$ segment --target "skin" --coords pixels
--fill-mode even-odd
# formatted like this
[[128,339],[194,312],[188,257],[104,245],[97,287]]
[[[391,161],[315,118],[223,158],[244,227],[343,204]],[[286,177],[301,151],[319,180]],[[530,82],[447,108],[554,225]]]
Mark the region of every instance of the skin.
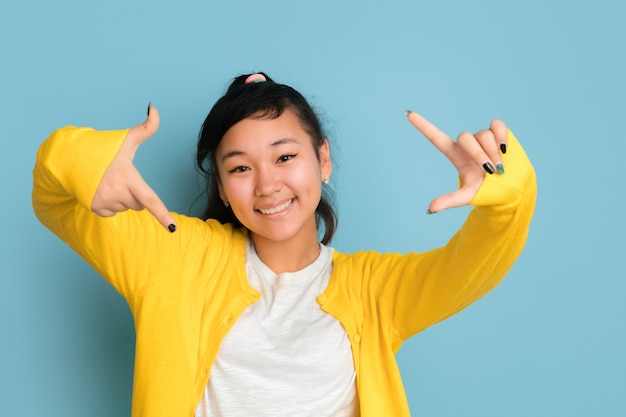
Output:
[[[302,129],[293,113],[288,111],[276,119],[246,119],[233,126],[227,133],[218,148],[218,161],[221,184],[220,193],[222,199],[229,202],[238,218],[250,231],[258,253],[262,260],[277,273],[300,269],[313,261],[319,252],[314,216],[323,178],[330,175],[332,168],[327,142],[320,149],[320,159],[316,157],[310,137]],[[461,188],[435,198],[429,205],[429,213],[470,204],[486,175],[483,165],[488,161],[493,167],[502,162],[499,146],[507,144],[508,131],[503,121],[493,120],[489,127],[474,134],[464,132],[454,140],[416,112],[407,112],[407,118],[457,169],[462,184]],[[91,210],[101,216],[112,216],[127,209],[138,210],[147,209],[168,231],[177,225],[162,201],[143,179],[133,164],[135,154],[140,145],[157,131],[160,119],[156,108],[150,107],[149,116],[144,122],[130,129],[120,149],[103,176],[92,201]],[[295,197],[293,205],[283,212],[272,215],[262,215],[255,210],[275,207]],[[292,160],[280,156],[298,154]],[[237,172],[228,172],[239,167]]]
[[288,110],[277,118],[248,118],[237,123],[227,131],[216,151],[216,159],[220,178],[219,189],[222,200],[229,203],[234,214],[249,231],[260,259],[276,273],[297,271],[312,263],[319,254],[315,211],[321,197],[323,179],[330,177],[332,170],[329,148],[326,140],[318,150],[319,158],[314,148],[312,139],[302,127],[297,116]]
[[483,165],[486,161],[493,166],[503,163],[499,149],[501,145],[508,145],[508,130],[504,122],[500,120],[492,120],[489,129],[483,129],[474,134],[467,132],[461,133],[455,141],[442,131],[418,113],[407,111],[407,117],[410,123],[420,131],[438,150],[444,154],[457,170],[462,184],[461,188],[435,198],[429,205],[428,211],[434,213],[445,209],[464,206],[471,202],[479,189],[486,174]]

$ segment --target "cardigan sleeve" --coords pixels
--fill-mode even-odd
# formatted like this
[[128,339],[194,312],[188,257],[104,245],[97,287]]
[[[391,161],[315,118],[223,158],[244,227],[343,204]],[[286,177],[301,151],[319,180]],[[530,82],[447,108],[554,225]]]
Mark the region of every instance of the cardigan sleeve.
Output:
[[471,204],[475,206],[462,227],[445,246],[425,253],[395,254],[380,255],[371,260],[370,266],[379,305],[389,318],[394,344],[398,349],[402,341],[422,330],[458,312],[484,295],[502,280],[521,252],[526,241],[536,200],[536,178],[533,168],[524,151],[513,134],[509,132],[508,151],[503,156],[506,173],[502,175],[487,175]]
[[168,233],[147,210],[139,211],[128,210],[111,217],[101,217],[90,211],[91,201],[103,175],[125,138],[128,130],[108,131],[98,131],[88,128],[65,127],[56,131],[40,146],[33,172],[32,202],[35,213],[38,219],[91,265],[119,292],[130,302],[133,296],[147,286],[175,272],[175,267],[182,261],[179,257],[190,255],[194,247],[203,247],[198,241],[206,238],[206,227],[198,227],[191,223],[205,223],[200,220],[174,215],[179,226],[177,233]]

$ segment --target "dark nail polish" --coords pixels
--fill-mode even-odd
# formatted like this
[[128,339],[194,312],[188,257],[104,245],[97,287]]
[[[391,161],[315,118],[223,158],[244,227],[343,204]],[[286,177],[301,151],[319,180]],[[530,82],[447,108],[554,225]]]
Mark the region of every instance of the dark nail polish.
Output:
[[172,233],[176,231],[176,226],[177,225],[171,224],[168,226],[168,230]]
[[430,215],[438,213],[435,211],[431,211],[430,208],[428,209],[427,210],[426,214]]
[[150,113],[151,103],[151,102],[149,102],[147,110],[147,115],[148,117]]
[[491,175],[494,174],[495,170],[491,164],[489,162],[485,162],[482,166],[485,171],[489,174]]
[[505,143],[501,143],[503,144],[500,144],[500,149],[503,154],[505,154],[507,150],[506,144]]

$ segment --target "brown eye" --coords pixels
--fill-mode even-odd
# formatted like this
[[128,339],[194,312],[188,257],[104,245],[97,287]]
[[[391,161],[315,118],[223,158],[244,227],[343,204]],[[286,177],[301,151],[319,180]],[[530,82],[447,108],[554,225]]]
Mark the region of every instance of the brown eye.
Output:
[[288,154],[284,155],[283,154],[280,158],[279,156],[278,162],[286,162],[298,155],[296,154]]
[[233,169],[230,170],[229,173],[237,173],[247,171],[249,170],[249,168],[244,166],[238,166]]

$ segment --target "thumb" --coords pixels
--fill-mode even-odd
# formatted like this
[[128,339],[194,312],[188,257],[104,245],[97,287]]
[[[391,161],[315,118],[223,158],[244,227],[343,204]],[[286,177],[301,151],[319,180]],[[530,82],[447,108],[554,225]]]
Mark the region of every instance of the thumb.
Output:
[[449,193],[441,195],[434,199],[430,204],[428,210],[428,214],[433,214],[443,210],[464,206],[470,202],[472,198],[472,191],[467,188],[462,187]]
[[158,129],[160,122],[160,116],[158,110],[149,102],[147,113],[147,117],[145,121],[129,130],[126,139],[126,144],[134,151],[144,142],[153,135],[155,134]]

